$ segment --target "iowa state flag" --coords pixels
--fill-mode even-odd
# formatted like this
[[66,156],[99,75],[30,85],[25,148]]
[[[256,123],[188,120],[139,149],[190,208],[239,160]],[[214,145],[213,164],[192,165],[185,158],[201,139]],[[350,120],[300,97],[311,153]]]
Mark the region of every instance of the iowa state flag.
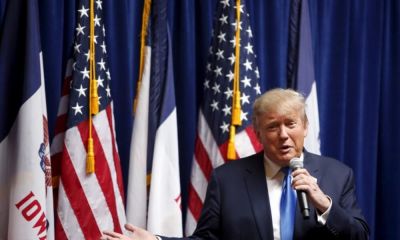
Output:
[[54,239],[54,234],[51,177],[47,120],[39,29],[37,1],[9,0],[6,9],[3,28],[0,34],[0,154],[1,161],[0,174],[0,239]]
[[[131,144],[129,179],[127,191],[127,221],[147,229],[155,234],[171,236],[182,236],[181,192],[179,177],[178,130],[176,108],[172,49],[167,20],[167,1],[161,0],[153,0],[146,11],[149,18],[146,43],[143,50],[145,52],[142,78],[138,94],[136,111]],[[150,4],[147,0],[145,4]]]

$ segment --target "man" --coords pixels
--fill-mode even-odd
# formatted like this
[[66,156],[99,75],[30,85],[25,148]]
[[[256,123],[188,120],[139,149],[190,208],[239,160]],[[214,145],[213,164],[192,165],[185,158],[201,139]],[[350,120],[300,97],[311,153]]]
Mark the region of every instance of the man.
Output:
[[[216,169],[213,173],[209,183],[202,213],[192,239],[346,239],[368,239],[369,230],[356,201],[354,180],[352,170],[337,160],[308,153],[303,147],[304,139],[307,134],[308,121],[305,112],[305,100],[302,95],[292,90],[274,89],[265,93],[255,101],[253,108],[253,123],[256,134],[264,149],[263,152],[226,164]],[[280,170],[286,168],[292,158],[300,158],[304,163],[304,168],[297,169],[292,172],[292,188],[306,193],[310,206],[310,215],[309,219],[304,219],[297,203],[293,215],[294,226],[286,225],[281,225],[281,220],[286,217],[281,212],[281,206],[282,186],[286,175]],[[157,239],[154,235],[131,225],[127,225],[126,229],[133,232],[133,239]],[[118,238],[123,236],[119,234],[110,232],[104,232],[105,236]]]

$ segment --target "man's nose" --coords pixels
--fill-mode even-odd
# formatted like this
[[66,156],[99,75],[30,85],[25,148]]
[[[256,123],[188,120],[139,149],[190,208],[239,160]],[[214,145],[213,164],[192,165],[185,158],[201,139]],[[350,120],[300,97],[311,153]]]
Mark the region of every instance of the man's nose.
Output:
[[279,132],[279,137],[284,139],[288,138],[287,130],[285,126],[283,124],[281,127],[280,125]]

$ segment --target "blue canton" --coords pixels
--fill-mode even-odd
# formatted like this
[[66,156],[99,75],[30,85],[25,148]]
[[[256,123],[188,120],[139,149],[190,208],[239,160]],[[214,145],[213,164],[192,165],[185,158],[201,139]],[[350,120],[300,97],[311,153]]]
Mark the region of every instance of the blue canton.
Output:
[[[89,85],[90,81],[89,64],[89,56],[90,52],[89,48],[90,40],[90,11],[89,0],[81,0],[79,3],[77,13],[77,22],[75,32],[75,36],[72,71],[72,80],[70,85],[68,117],[68,128],[72,127],[87,119],[88,119],[89,105]],[[102,0],[96,0],[94,6],[94,22],[95,26],[94,31],[96,77],[98,87],[99,105],[99,111],[103,110],[111,102],[110,79],[111,81],[110,72],[107,63],[107,53],[105,39],[106,33],[104,25],[104,18],[102,10]]]
[[214,23],[213,37],[208,57],[206,74],[206,78],[204,82],[204,98],[202,108],[203,113],[212,131],[217,144],[220,145],[227,141],[229,134],[229,129],[231,121],[235,56],[236,36],[236,28],[240,26],[240,91],[241,113],[242,126],[237,129],[237,133],[245,128],[251,123],[252,105],[257,95],[261,94],[259,83],[260,76],[256,60],[256,56],[254,46],[252,42],[252,32],[249,21],[249,16],[244,5],[240,5],[241,16],[239,25],[236,20],[236,2],[232,0],[222,0],[218,5],[217,14]]

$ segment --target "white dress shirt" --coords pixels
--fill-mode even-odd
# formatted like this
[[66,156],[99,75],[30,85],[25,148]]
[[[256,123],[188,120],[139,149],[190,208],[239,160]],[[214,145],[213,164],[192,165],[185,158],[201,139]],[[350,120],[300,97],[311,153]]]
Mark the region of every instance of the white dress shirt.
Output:
[[[273,162],[264,155],[264,166],[268,191],[273,228],[273,234],[275,240],[280,240],[280,201],[282,193],[282,186],[284,177],[284,173],[281,170],[280,166]],[[320,215],[317,212],[317,220],[320,224],[325,225],[327,219],[332,205],[332,200],[328,197],[331,203],[327,211]],[[303,154],[299,157],[302,162],[304,158]]]

